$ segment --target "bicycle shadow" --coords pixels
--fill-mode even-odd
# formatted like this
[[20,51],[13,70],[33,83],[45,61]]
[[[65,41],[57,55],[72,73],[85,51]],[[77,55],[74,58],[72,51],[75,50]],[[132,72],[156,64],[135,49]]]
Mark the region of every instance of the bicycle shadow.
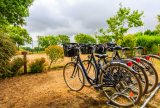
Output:
[[79,106],[83,108],[94,107],[103,107],[112,108],[105,103],[108,101],[106,97],[104,96],[103,92],[99,92],[95,90],[94,91],[93,93],[84,93],[80,91],[75,92],[77,91],[68,90],[67,93],[68,93],[74,97],[77,98],[75,99],[81,101],[79,105],[81,105]]

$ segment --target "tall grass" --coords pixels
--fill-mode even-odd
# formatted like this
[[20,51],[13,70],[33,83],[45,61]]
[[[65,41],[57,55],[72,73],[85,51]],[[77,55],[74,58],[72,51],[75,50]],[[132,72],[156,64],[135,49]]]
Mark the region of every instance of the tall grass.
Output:
[[143,36],[135,36],[136,40],[136,46],[143,46],[145,49],[146,53],[154,53],[158,52],[159,48],[158,50],[158,44],[160,44],[160,36],[151,36],[145,35]]

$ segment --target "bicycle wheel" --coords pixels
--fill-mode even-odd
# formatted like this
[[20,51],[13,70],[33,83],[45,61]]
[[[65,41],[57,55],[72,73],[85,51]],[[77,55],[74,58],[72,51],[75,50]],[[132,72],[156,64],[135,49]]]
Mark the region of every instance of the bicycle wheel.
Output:
[[149,82],[148,77],[146,73],[142,67],[133,62],[132,63],[132,69],[133,69],[138,73],[136,74],[140,81],[142,86],[142,96],[146,94],[148,90],[148,84]]
[[[160,68],[160,57],[156,55],[153,55],[149,54],[142,57],[145,58],[149,56],[150,57],[149,61],[154,65],[154,67],[156,70],[157,72]],[[158,76],[160,76],[160,73],[158,71]]]
[[136,75],[135,76],[134,70],[129,67],[128,66],[121,63],[112,63],[112,64],[104,67],[105,71],[101,72],[100,77],[100,83],[104,92],[106,96],[110,101],[113,104],[120,107],[129,107],[133,106],[139,102],[142,96],[142,86],[140,81]]
[[148,89],[147,93],[151,92],[157,87],[158,83],[158,75],[156,70],[153,66],[153,65],[149,63],[150,62],[142,59],[141,58],[140,65],[141,63],[143,67],[144,66],[145,69],[144,69],[148,77],[149,84],[148,85]]
[[70,89],[75,91],[79,91],[84,87],[85,81],[85,76],[82,69],[80,65],[75,62],[72,61],[72,62],[67,63],[64,68],[63,71],[63,76],[65,81],[67,85]]
[[[93,81],[94,80],[96,80],[97,76],[97,70],[94,63],[92,61],[88,60],[83,60],[85,61],[82,61],[84,67],[87,73],[87,75],[93,80],[90,80],[93,84],[97,82]],[[91,84],[87,81],[86,80],[85,86],[91,86]],[[86,78],[86,77],[85,76],[85,78]]]
[[[125,62],[131,61],[132,63],[132,67],[131,65],[132,69],[133,69],[138,73],[136,74],[140,81],[142,86],[142,96],[146,94],[148,91],[148,84],[149,82],[148,77],[142,66],[143,65],[138,64],[136,61],[128,59],[122,59],[121,62],[127,63]],[[116,56],[115,59],[117,59]]]

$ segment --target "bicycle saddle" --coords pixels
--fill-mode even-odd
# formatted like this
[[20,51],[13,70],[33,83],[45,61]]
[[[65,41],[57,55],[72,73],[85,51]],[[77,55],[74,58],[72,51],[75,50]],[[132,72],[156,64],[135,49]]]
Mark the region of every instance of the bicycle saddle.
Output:
[[130,50],[130,47],[125,47],[123,48],[121,49],[123,50]]
[[138,49],[143,49],[143,46],[138,46]]
[[132,47],[135,49],[143,49],[143,46],[139,46],[137,47]]
[[122,50],[121,46],[116,46],[114,47],[109,47],[110,50]]
[[113,46],[118,45],[114,42],[107,42],[106,44],[109,46]]
[[109,56],[107,54],[104,54],[100,55],[94,55],[99,58],[104,58]]

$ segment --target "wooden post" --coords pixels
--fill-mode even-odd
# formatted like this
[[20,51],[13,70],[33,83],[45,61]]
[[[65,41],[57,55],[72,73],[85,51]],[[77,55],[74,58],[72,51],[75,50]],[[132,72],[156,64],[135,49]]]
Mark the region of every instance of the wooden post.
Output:
[[37,54],[39,51],[39,44],[38,47]]
[[32,42],[32,55],[33,53],[33,40]]
[[24,74],[27,74],[27,56],[26,58],[27,52],[25,51],[23,52],[24,56]]

